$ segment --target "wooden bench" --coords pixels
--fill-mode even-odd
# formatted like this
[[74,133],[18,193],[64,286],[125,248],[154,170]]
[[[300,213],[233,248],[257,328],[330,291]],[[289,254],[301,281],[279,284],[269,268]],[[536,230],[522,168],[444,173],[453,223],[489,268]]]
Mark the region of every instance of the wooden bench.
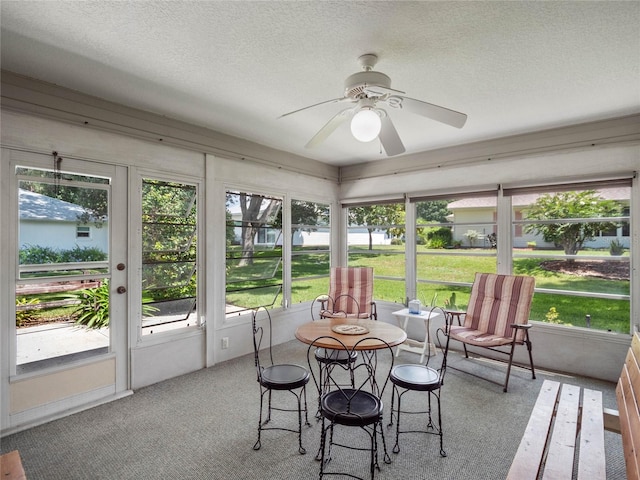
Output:
[[19,451],[15,450],[0,456],[0,479],[5,480],[26,480],[26,476],[21,461]]
[[639,452],[640,448],[640,334],[635,333],[616,390],[618,411],[603,409],[602,392],[548,380],[544,381],[524,434],[508,474],[507,478],[511,480],[544,479],[574,479],[574,466],[577,466],[576,478],[588,480],[606,479],[604,436],[605,429],[621,434],[628,480],[640,480]]

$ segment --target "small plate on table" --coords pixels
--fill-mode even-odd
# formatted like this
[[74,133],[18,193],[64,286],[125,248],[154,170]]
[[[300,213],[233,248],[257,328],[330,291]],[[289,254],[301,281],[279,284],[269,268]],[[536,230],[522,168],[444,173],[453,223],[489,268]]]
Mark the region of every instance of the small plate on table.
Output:
[[354,324],[343,324],[339,325],[332,326],[332,331],[339,334],[348,335],[360,335],[364,334],[369,333],[369,329],[363,326]]

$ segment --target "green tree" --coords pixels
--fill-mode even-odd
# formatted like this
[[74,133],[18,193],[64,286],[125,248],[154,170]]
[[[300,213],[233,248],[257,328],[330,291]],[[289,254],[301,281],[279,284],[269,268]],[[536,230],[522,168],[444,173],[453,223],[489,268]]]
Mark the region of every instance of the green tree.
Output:
[[404,225],[404,204],[396,203],[398,204],[384,204],[349,208],[349,225],[366,227],[369,235],[369,250],[373,250],[373,241],[372,234],[377,229],[384,229],[389,235],[401,236],[404,232],[404,227],[398,225]]
[[274,198],[267,197],[260,195],[241,192],[242,193],[231,193],[227,194],[227,210],[233,205],[237,203],[240,208],[241,214],[241,236],[242,258],[237,266],[242,266],[253,265],[253,261],[255,249],[255,238],[260,228],[266,228],[276,222],[282,205],[282,200]]
[[[292,200],[291,205],[291,210],[292,236],[295,231],[304,231],[309,233],[318,229],[311,225],[319,225],[328,226],[330,222],[329,207],[330,206],[313,202],[302,201],[296,200]],[[281,212],[278,218],[281,224]]]
[[[562,247],[566,255],[576,255],[584,246],[585,242],[592,241],[600,232],[617,227],[616,223],[610,222],[588,221],[588,219],[613,217],[620,216],[622,210],[620,204],[614,201],[603,199],[596,191],[588,190],[584,191],[571,191],[552,194],[545,194],[540,197],[529,207],[524,211],[526,219],[539,221],[552,220],[554,223],[536,223],[526,225],[525,229],[526,233],[533,233],[542,235],[545,241],[552,242]],[[572,220],[563,223],[562,219]],[[586,219],[582,222],[575,219]]]
[[[89,223],[93,222],[96,227],[101,227],[107,217],[108,211],[108,198],[107,191],[99,188],[92,188],[86,185],[78,186],[59,185],[34,180],[32,181],[21,181],[20,188],[46,196],[78,205],[84,208],[84,212],[78,216],[78,223]],[[78,176],[71,174],[63,174],[64,179],[75,180],[85,183],[102,183],[103,179],[85,176]],[[30,169],[29,176],[38,176],[38,174],[44,178],[51,176],[51,172],[43,170],[40,173]]]
[[226,222],[226,230],[225,234],[226,240],[226,245],[228,246],[232,245],[235,239],[234,225],[233,224],[232,214],[227,207],[225,212]]
[[418,202],[416,206],[417,214],[418,218],[426,222],[443,223],[447,223],[447,216],[452,213],[447,208],[447,207],[451,200],[436,200],[430,201]]

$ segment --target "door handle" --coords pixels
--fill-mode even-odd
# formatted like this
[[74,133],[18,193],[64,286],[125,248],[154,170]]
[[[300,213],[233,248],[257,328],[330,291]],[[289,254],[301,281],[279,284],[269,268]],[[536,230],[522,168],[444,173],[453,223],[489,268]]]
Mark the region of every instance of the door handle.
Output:
[[120,287],[117,287],[117,293],[122,294],[126,293],[127,290],[126,287],[122,286],[118,286]]

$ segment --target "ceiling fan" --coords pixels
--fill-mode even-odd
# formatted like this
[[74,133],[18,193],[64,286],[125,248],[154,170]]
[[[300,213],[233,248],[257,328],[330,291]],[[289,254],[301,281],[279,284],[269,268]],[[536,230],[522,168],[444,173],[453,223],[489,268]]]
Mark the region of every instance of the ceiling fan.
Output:
[[468,115],[453,110],[404,96],[404,92],[390,88],[391,80],[386,74],[372,70],[379,58],[374,54],[364,54],[358,59],[364,71],[353,74],[346,79],[344,96],[315,104],[283,114],[281,118],[321,105],[333,103],[349,103],[356,104],[337,113],[316,133],[306,145],[306,148],[312,148],[323,142],[342,124],[351,118],[351,131],[356,139],[367,143],[378,137],[388,157],[405,152],[405,147],[388,114],[382,107],[404,110],[459,128],[463,128]]

